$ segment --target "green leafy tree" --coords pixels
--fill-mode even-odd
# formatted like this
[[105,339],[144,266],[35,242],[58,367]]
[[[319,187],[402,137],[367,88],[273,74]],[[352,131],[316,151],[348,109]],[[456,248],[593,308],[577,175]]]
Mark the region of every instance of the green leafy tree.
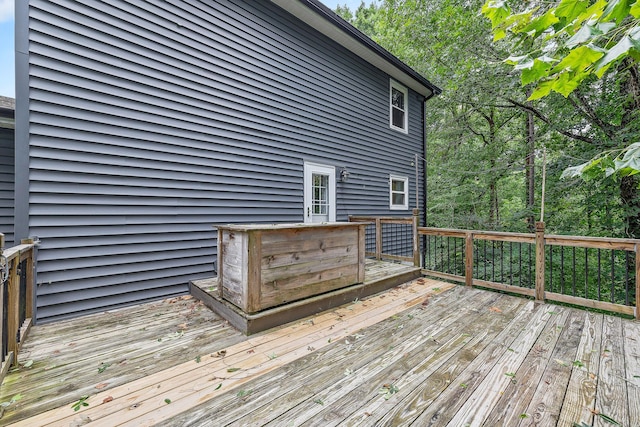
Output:
[[503,39],[509,32],[526,51],[521,55],[511,56],[506,61],[520,71],[523,86],[531,83],[535,86],[528,100],[539,99],[554,91],[566,97],[591,75],[601,78],[610,67],[627,57],[640,59],[640,0],[600,0],[593,2],[586,0],[564,0],[548,3],[537,2],[537,6],[515,14],[505,1],[488,0],[482,8],[482,13],[491,20],[495,41]]
[[640,238],[640,205],[639,182],[634,175],[640,172],[640,115],[640,74],[637,67],[640,56],[640,0],[600,0],[593,2],[586,0],[562,0],[549,3],[538,2],[530,3],[525,10],[513,11],[505,1],[488,0],[481,11],[491,22],[495,43],[505,39],[512,42],[512,53],[505,61],[521,74],[521,84],[533,88],[529,100],[540,100],[555,92],[575,102],[577,112],[588,118],[589,128],[583,128],[581,134],[590,135],[591,145],[600,149],[589,161],[564,169],[562,177],[581,177],[588,180],[614,179],[619,184],[619,198],[625,212],[626,235]]

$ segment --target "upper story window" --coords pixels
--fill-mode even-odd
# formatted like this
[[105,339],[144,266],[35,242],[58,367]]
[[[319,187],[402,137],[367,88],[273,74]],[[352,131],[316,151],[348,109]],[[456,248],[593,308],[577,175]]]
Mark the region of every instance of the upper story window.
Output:
[[408,89],[391,79],[390,84],[390,127],[393,129],[399,130],[406,133],[408,132]]
[[405,177],[390,175],[389,184],[390,182],[390,209],[395,210],[408,210],[408,177]]

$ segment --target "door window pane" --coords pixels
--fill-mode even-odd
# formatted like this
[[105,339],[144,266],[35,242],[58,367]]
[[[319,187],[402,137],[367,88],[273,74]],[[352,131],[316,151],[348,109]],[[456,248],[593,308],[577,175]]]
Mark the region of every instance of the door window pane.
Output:
[[325,215],[328,213],[329,199],[328,195],[329,179],[328,175],[314,173],[312,177],[312,210],[313,214],[321,215]]

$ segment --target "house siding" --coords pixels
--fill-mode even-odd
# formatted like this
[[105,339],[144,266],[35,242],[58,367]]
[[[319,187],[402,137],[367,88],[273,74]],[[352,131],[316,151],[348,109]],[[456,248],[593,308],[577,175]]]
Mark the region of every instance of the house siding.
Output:
[[410,177],[410,207],[414,207],[416,186],[413,153],[423,154],[421,95],[409,91],[409,134],[389,129],[389,77],[268,1],[217,1],[175,0],[154,2],[29,0],[29,165],[28,184],[28,235],[41,238],[38,262],[37,321],[49,321],[184,293],[189,280],[213,276],[216,253],[215,223],[303,222],[303,163],[309,161],[349,169],[349,181],[337,185],[337,220],[346,220],[347,215],[410,215],[410,211],[389,211],[389,173]]
[[11,247],[14,243],[14,129],[0,128],[0,230],[5,236],[5,247]]

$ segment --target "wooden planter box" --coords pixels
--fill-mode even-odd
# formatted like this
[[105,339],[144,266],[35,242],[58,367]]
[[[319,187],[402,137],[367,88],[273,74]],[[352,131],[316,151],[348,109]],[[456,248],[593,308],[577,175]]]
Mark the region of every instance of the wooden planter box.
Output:
[[218,290],[220,298],[232,303],[246,313],[255,313],[269,308],[359,283],[364,282],[365,225],[356,223],[332,223],[327,224],[226,225],[218,227]]

